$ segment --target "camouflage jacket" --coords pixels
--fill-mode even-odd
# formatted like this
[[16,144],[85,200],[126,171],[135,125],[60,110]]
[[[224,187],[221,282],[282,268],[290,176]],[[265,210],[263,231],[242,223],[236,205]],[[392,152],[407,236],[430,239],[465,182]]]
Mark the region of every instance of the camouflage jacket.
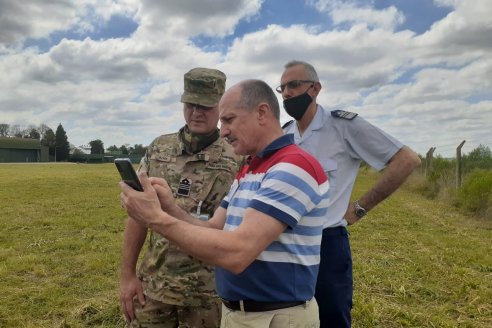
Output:
[[[201,219],[207,219],[211,217],[223,198],[227,194],[234,179],[239,163],[239,157],[235,155],[231,147],[224,139],[220,138],[204,149],[196,154],[190,155],[183,151],[183,145],[179,138],[177,133],[160,136],[149,145],[146,155],[142,159],[139,170],[146,170],[149,176],[165,178],[173,191],[177,204],[190,213]],[[178,247],[156,232],[151,231],[147,250],[144,256],[140,267],[139,274],[144,286],[145,294],[152,298],[168,304],[187,306],[204,306],[209,302],[211,297],[215,297],[215,283],[212,266],[206,264],[180,251]]]

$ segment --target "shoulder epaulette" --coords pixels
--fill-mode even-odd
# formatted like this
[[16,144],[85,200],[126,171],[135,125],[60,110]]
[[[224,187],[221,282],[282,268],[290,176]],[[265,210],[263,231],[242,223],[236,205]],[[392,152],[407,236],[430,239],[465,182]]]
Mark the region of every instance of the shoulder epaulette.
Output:
[[293,120],[291,120],[289,121],[282,126],[282,129],[284,129],[290,125],[295,121]]
[[335,110],[330,112],[333,117],[340,118],[348,120],[352,120],[359,114],[351,112],[342,110]]

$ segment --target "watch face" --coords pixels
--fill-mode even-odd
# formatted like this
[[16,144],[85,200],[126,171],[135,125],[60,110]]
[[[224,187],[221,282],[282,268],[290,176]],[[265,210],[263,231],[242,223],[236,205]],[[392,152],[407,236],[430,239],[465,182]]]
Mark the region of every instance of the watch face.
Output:
[[360,218],[361,218],[367,214],[366,210],[362,207],[360,205],[357,200],[354,204],[355,208],[355,214]]

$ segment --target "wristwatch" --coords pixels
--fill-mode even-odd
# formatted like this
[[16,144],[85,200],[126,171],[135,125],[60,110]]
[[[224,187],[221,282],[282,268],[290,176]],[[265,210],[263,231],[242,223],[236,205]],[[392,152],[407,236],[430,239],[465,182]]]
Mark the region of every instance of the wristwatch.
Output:
[[367,213],[366,209],[362,207],[359,203],[359,200],[356,200],[354,203],[356,217],[360,218],[364,217]]

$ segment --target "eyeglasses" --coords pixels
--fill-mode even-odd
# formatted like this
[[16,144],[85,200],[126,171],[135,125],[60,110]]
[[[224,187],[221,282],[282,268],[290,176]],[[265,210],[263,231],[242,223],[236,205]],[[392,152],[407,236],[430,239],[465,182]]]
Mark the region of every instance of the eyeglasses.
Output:
[[283,84],[282,84],[276,88],[276,90],[278,93],[282,93],[285,89],[287,87],[290,89],[294,89],[299,87],[304,83],[315,83],[315,81],[309,80],[293,80]]
[[205,112],[207,112],[212,110],[216,107],[210,107],[197,104],[189,103],[183,103],[185,104],[185,108],[189,110],[193,109],[195,110],[199,110]]

